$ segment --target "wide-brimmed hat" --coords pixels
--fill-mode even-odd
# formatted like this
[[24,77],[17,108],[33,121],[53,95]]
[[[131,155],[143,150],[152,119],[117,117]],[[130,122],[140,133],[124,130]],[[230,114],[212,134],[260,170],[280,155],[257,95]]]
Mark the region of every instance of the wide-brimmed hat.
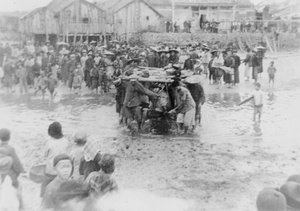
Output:
[[219,52],[219,50],[217,46],[214,46],[212,47],[210,52],[212,53]]
[[260,45],[261,46],[257,46],[256,49],[259,50],[265,50],[265,47],[264,47]]
[[265,188],[259,193],[256,202],[257,210],[260,211],[286,211],[286,200],[284,195],[278,191],[273,188]]
[[128,61],[127,62],[126,64],[128,65],[134,62],[138,62],[139,64],[140,60],[139,58],[134,58]]
[[93,51],[89,51],[88,54],[89,55],[93,55]]
[[113,40],[108,42],[115,43],[119,43],[119,41],[117,40]]
[[87,53],[87,50],[82,50],[82,53]]
[[178,53],[180,52],[176,49],[169,49],[168,53],[169,52],[170,53],[173,52]]
[[280,188],[280,192],[284,195],[286,199],[287,205],[288,206],[298,211],[300,210],[300,184],[296,182],[289,182],[291,181],[287,182]]
[[106,51],[102,54],[107,55],[113,56],[114,54],[114,53],[110,51]]
[[93,41],[90,42],[90,44],[93,44],[97,42],[93,40]]
[[70,52],[70,51],[66,49],[62,49],[59,53],[63,55],[71,53]]
[[202,47],[202,51],[203,50],[211,51],[210,50],[209,48],[205,46],[206,47]]
[[201,83],[202,85],[203,81],[203,78],[199,75],[193,75],[188,77],[185,79],[186,84],[187,83],[192,84],[196,84]]

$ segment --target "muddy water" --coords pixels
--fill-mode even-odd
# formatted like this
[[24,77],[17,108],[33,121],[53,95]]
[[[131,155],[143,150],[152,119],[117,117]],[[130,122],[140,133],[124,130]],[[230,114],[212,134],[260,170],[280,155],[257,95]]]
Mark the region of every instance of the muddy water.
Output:
[[[42,101],[41,96],[21,96],[17,94],[10,95],[0,94],[0,127],[9,127],[12,131],[12,143],[16,148],[28,172],[33,164],[43,162],[43,149],[48,126],[52,121],[60,121],[63,126],[63,131],[71,140],[74,133],[79,130],[83,130],[92,135],[91,139],[97,139],[103,152],[111,150],[118,156],[115,175],[120,186],[125,189],[129,188],[147,190],[162,196],[168,196],[194,200],[198,204],[190,210],[255,210],[255,200],[258,192],[265,187],[276,187],[282,185],[288,175],[300,172],[298,152],[300,148],[298,144],[299,138],[298,132],[300,123],[299,100],[300,92],[299,87],[300,75],[294,59],[285,59],[291,66],[283,75],[284,63],[280,63],[279,67],[282,71],[278,73],[278,84],[275,90],[268,92],[266,73],[261,80],[265,94],[265,103],[261,125],[253,124],[252,119],[253,108],[250,102],[238,108],[237,103],[249,96],[253,89],[253,84],[244,82],[238,87],[232,90],[225,90],[217,91],[214,86],[205,84],[205,89],[207,93],[207,101],[203,107],[203,112],[202,126],[197,128],[197,136],[188,137],[160,136],[138,136],[132,137],[117,125],[117,116],[113,102],[113,96],[102,97],[86,94],[80,97],[76,97],[68,92],[64,87],[60,87],[58,96],[52,104],[48,100]],[[25,177],[20,179],[23,185],[24,198],[26,210],[32,210],[39,205],[39,186]]]

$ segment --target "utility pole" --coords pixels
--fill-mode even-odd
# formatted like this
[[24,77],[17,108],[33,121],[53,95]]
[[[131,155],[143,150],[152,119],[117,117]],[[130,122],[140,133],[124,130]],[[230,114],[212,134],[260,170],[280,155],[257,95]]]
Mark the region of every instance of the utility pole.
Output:
[[172,0],[172,24],[174,24],[175,20],[175,0]]

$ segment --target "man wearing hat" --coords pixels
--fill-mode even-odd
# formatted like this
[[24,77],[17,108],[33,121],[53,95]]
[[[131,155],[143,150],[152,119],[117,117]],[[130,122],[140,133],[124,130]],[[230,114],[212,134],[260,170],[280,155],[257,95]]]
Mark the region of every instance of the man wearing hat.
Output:
[[158,67],[158,58],[155,54],[155,51],[151,49],[147,58],[149,65],[149,67]]
[[194,64],[191,58],[191,53],[190,53],[187,55],[187,59],[185,60],[183,69],[188,70],[194,71],[192,70],[194,70]]
[[92,51],[91,50],[88,54],[88,58],[85,63],[85,78],[86,86],[90,88],[91,86],[91,77],[90,73],[94,66],[95,61],[94,60]]
[[179,61],[178,52],[176,49],[173,49],[169,50],[170,55],[169,59],[169,63],[174,64],[178,62]]
[[142,95],[145,95],[153,97],[158,97],[158,95],[147,89],[141,84],[138,81],[138,76],[136,75],[132,75],[129,77],[130,81],[127,85],[126,90],[125,98],[123,103],[124,107],[124,117],[126,117],[128,121],[128,126],[131,130],[131,121],[136,120],[138,124],[138,130],[141,130],[142,122],[142,114],[140,104],[141,106],[142,100]]
[[166,51],[162,51],[158,52],[160,53],[159,63],[159,67],[162,68],[163,68],[169,64],[169,59],[166,55]]
[[211,54],[209,53],[210,49],[209,48],[205,46],[205,47],[202,48],[203,52],[204,52],[203,54],[202,61],[204,70],[204,74],[206,75],[207,78],[208,72],[208,66],[209,62],[211,59]]

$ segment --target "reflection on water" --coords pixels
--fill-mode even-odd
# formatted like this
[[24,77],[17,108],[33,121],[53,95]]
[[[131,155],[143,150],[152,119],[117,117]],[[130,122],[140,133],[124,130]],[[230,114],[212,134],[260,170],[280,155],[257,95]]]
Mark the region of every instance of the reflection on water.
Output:
[[1,112],[0,126],[12,127],[16,131],[21,131],[25,128],[30,128],[35,130],[35,132],[45,132],[48,126],[51,121],[60,121],[64,128],[64,132],[73,134],[78,128],[84,130],[91,134],[106,136],[115,136],[117,132],[117,115],[113,106],[106,106],[111,104],[108,98],[100,98],[89,96],[77,97],[73,95],[64,95],[53,102],[45,101],[38,97],[34,97],[30,95],[21,96],[11,95],[1,95],[0,100],[0,114]]
[[241,136],[248,138],[250,141],[254,137],[261,137],[264,143],[273,144],[286,143],[286,141],[295,142],[297,136],[300,113],[298,108],[300,103],[299,99],[300,93],[298,89],[294,91],[283,92],[275,92],[273,91],[265,93],[265,103],[263,108],[261,124],[255,123],[252,122],[253,112],[253,102],[249,102],[241,106],[237,106],[238,103],[250,96],[250,93],[220,93],[212,94],[207,96],[207,106],[203,109],[204,117],[203,126],[200,131],[202,138],[208,141],[214,141],[218,142],[222,141],[239,140]]
[[[265,94],[265,104],[263,110],[261,125],[253,124],[252,120],[253,110],[252,101],[241,106],[237,106],[237,104],[251,95],[248,93],[218,93],[207,95],[207,101],[202,109],[203,117],[202,126],[198,128],[198,133],[202,141],[217,142],[229,141],[237,139],[251,137],[261,137],[266,142],[273,142],[272,140],[277,140],[284,135],[286,139],[293,139],[298,129],[299,109],[298,95],[299,91],[279,92],[270,92]],[[48,124],[54,121],[59,121],[63,124],[65,133],[73,134],[76,130],[85,130],[87,133],[105,137],[116,137],[120,132],[117,122],[118,116],[115,111],[113,100],[112,96],[104,97],[106,96],[98,97],[91,95],[85,95],[80,97],[69,94],[65,94],[55,99],[55,102],[43,101],[41,98],[30,95],[19,96],[15,95],[0,95],[0,110],[1,116],[0,123],[0,127],[6,126],[12,128],[16,132],[27,132],[33,135],[33,133],[46,133]]]

